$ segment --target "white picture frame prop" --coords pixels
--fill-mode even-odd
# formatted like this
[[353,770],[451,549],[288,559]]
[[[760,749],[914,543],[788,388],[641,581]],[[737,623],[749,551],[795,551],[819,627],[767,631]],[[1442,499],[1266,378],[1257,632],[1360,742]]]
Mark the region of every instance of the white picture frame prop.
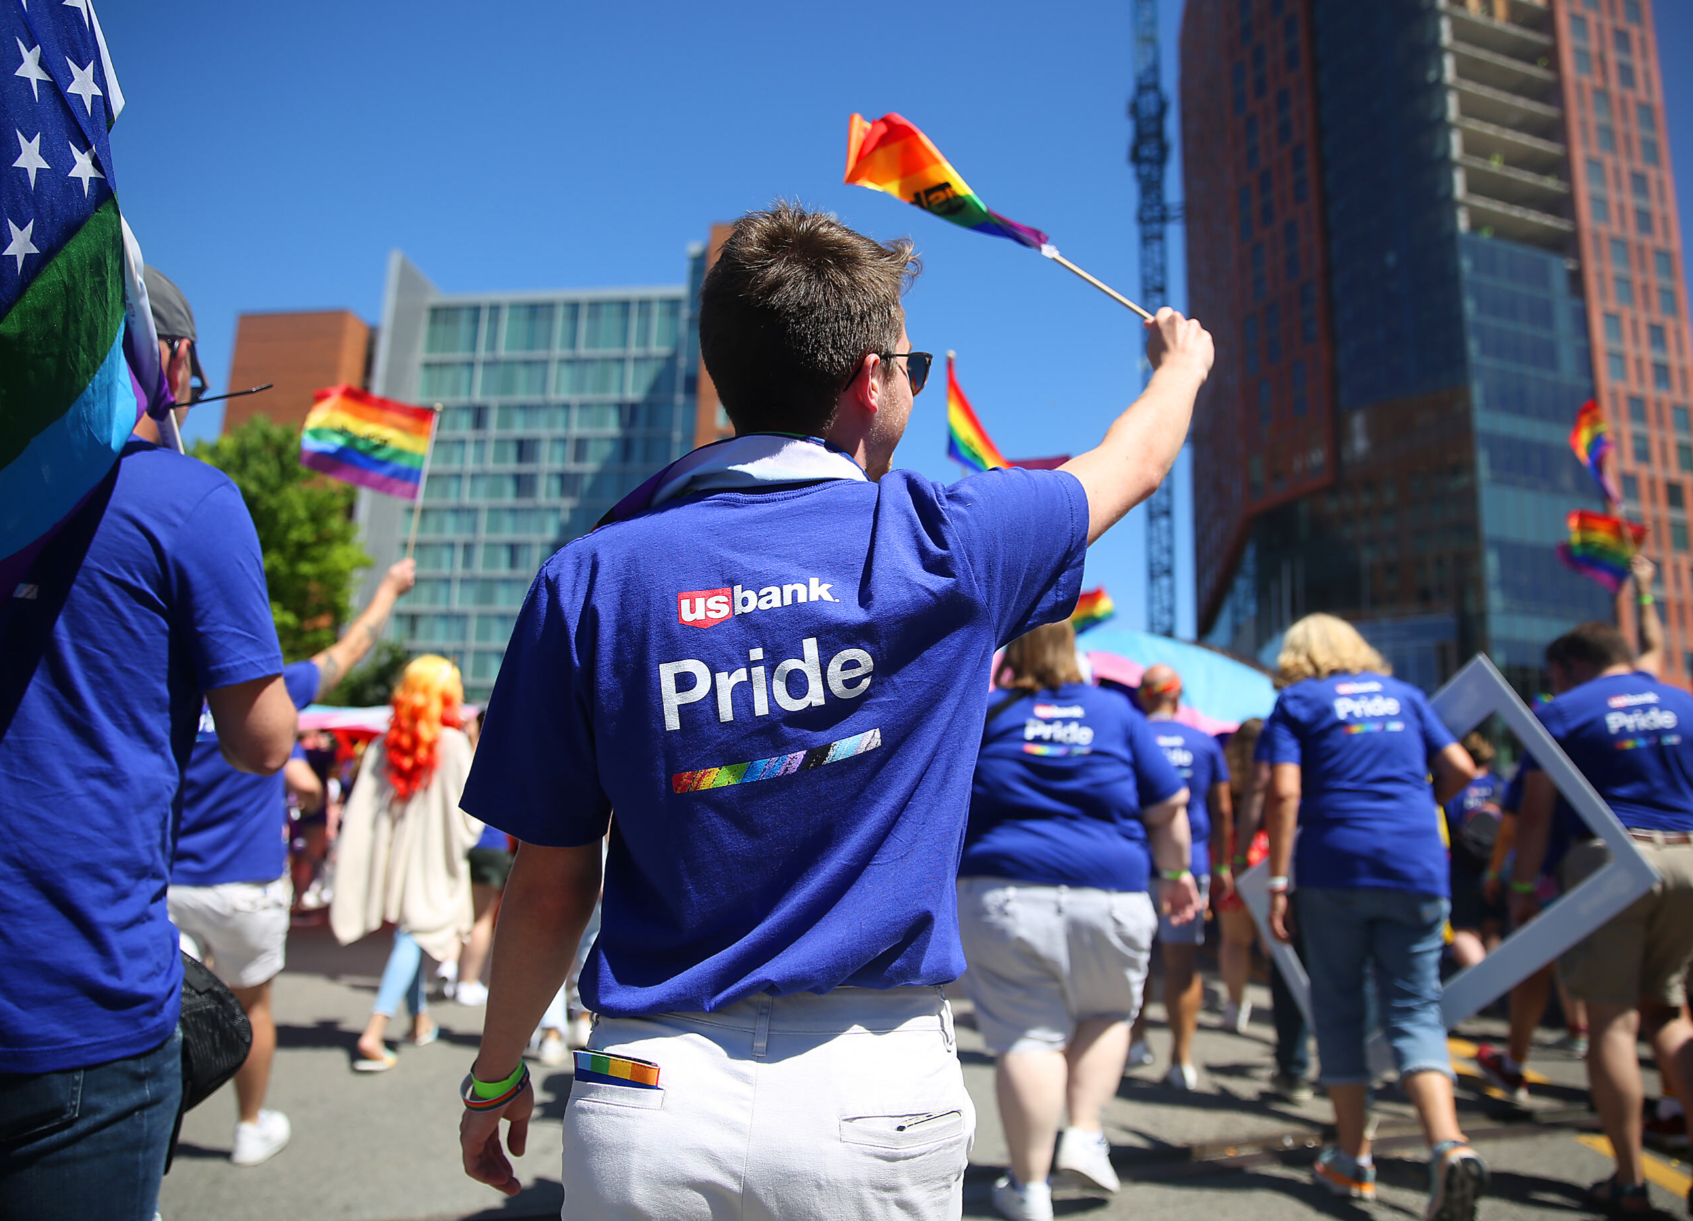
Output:
[[[1609,849],[1610,861],[1527,924],[1513,932],[1480,963],[1447,980],[1442,997],[1442,1020],[1450,1030],[1607,922],[1656,885],[1660,877],[1611,810],[1485,655],[1476,655],[1433,696],[1431,706],[1451,733],[1459,738],[1496,712],[1528,753],[1534,757],[1581,820]],[[1274,940],[1268,926],[1267,860],[1242,874],[1235,883],[1309,1025],[1311,1016],[1308,976],[1290,947]],[[1372,1039],[1371,1060],[1375,1061],[1379,1034]]]

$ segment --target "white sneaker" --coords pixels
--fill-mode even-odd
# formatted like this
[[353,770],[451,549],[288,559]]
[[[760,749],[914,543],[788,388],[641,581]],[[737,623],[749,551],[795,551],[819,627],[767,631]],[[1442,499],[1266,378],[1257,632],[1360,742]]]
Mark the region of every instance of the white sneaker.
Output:
[[1197,1074],[1195,1068],[1190,1064],[1172,1064],[1164,1079],[1164,1083],[1171,1088],[1183,1091],[1191,1091],[1197,1088]]
[[538,1056],[541,1063],[549,1067],[557,1067],[565,1064],[570,1057],[570,1051],[564,1038],[556,1032],[548,1031],[542,1040]]
[[472,1007],[484,1006],[487,1002],[488,996],[488,988],[479,981],[465,981],[458,984],[452,994],[454,1000],[460,1005]]
[[1155,1062],[1155,1056],[1146,1041],[1141,1040],[1133,1043],[1129,1050],[1127,1060],[1127,1067],[1132,1068],[1150,1065]]
[[254,1166],[265,1162],[283,1149],[290,1142],[291,1126],[286,1116],[279,1111],[261,1110],[256,1121],[251,1123],[241,1122],[237,1124],[230,1161],[237,1166]]
[[1055,1162],[1055,1168],[1079,1177],[1088,1184],[1110,1193],[1115,1193],[1120,1187],[1120,1180],[1109,1160],[1110,1146],[1103,1133],[1088,1132],[1075,1128],[1066,1128],[1062,1133]]
[[583,1013],[579,1013],[569,1020],[566,1036],[566,1041],[571,1048],[583,1049],[588,1047],[592,1033],[592,1019]]
[[1225,1004],[1222,1026],[1224,1030],[1237,1034],[1243,1034],[1247,1031],[1253,1004],[1248,1000],[1243,1000],[1239,1005],[1229,1002]]
[[1010,1221],[1052,1221],[1053,1215],[1050,1184],[1046,1183],[1030,1184],[1020,1188],[1014,1185],[1008,1174],[998,1179],[993,1188],[992,1202],[996,1210]]

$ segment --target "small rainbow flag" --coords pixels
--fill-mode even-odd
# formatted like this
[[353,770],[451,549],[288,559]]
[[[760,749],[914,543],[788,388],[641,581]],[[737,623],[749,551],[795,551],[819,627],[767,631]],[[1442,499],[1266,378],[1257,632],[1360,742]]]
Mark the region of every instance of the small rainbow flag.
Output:
[[1614,450],[1614,444],[1609,436],[1606,422],[1595,400],[1589,399],[1579,410],[1569,441],[1572,451],[1589,471],[1605,500],[1611,504],[1620,503],[1621,496],[1607,467],[1607,459]]
[[851,116],[845,182],[887,192],[945,220],[974,231],[1004,237],[1037,250],[1048,244],[1048,236],[1040,231],[1024,226],[989,210],[923,132],[895,112],[871,123],[856,113]]
[[301,464],[337,479],[406,499],[418,499],[435,419],[434,410],[385,399],[345,384],[317,391],[301,435]]
[[1076,607],[1069,620],[1074,630],[1078,633],[1112,618],[1115,613],[1115,604],[1103,586],[1089,591],[1085,591],[1079,595]]
[[1630,577],[1630,559],[1637,551],[1647,532],[1645,526],[1585,510],[1572,510],[1566,518],[1570,539],[1556,548],[1560,559],[1573,570],[1594,580],[1613,593]]
[[948,401],[948,456],[975,473],[1012,466],[985,431],[958,383],[955,374],[955,354],[949,351],[947,359]]

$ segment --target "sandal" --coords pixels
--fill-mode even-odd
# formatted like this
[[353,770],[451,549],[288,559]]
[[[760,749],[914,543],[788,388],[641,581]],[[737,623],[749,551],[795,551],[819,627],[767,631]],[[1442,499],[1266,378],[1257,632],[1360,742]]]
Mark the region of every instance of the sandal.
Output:
[[351,1065],[352,1071],[359,1073],[378,1073],[390,1070],[397,1064],[398,1056],[385,1048],[381,1058],[360,1057],[354,1060]]
[[423,1035],[414,1035],[410,1040],[414,1046],[425,1047],[437,1041],[440,1035],[440,1026],[432,1021],[428,1030]]
[[1646,1183],[1626,1187],[1614,1176],[1591,1185],[1585,1193],[1584,1202],[1588,1207],[1611,1216],[1650,1216],[1655,1211],[1650,1201]]

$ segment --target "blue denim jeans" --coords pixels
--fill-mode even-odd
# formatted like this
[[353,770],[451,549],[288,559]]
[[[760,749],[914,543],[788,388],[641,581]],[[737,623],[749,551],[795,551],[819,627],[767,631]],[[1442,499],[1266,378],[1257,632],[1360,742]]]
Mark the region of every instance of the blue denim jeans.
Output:
[[[1302,1079],[1310,1077],[1310,1033],[1304,1017],[1272,956],[1269,966],[1272,1013],[1276,1037],[1275,1060],[1278,1073]],[[1294,910],[1291,945],[1302,963],[1305,959],[1303,925],[1298,913],[1298,891],[1289,897]]]
[[423,1014],[427,1007],[422,965],[424,951],[409,933],[396,929],[390,954],[379,984],[373,1012],[390,1018],[394,1017],[403,996],[414,1017]]
[[1377,1011],[1400,1076],[1431,1070],[1453,1075],[1441,1016],[1439,966],[1449,902],[1436,896],[1375,888],[1339,889],[1301,887],[1297,915],[1303,931],[1322,1081],[1326,1085],[1364,1084],[1370,1080],[1364,1047],[1368,1031],[1367,974],[1372,973],[1378,996]]
[[37,1074],[0,1074],[0,1221],[79,1221],[92,1216],[117,1221],[152,1221],[172,1132],[181,1100],[181,1031],[175,1031],[157,1049],[137,1055],[84,1068]]

